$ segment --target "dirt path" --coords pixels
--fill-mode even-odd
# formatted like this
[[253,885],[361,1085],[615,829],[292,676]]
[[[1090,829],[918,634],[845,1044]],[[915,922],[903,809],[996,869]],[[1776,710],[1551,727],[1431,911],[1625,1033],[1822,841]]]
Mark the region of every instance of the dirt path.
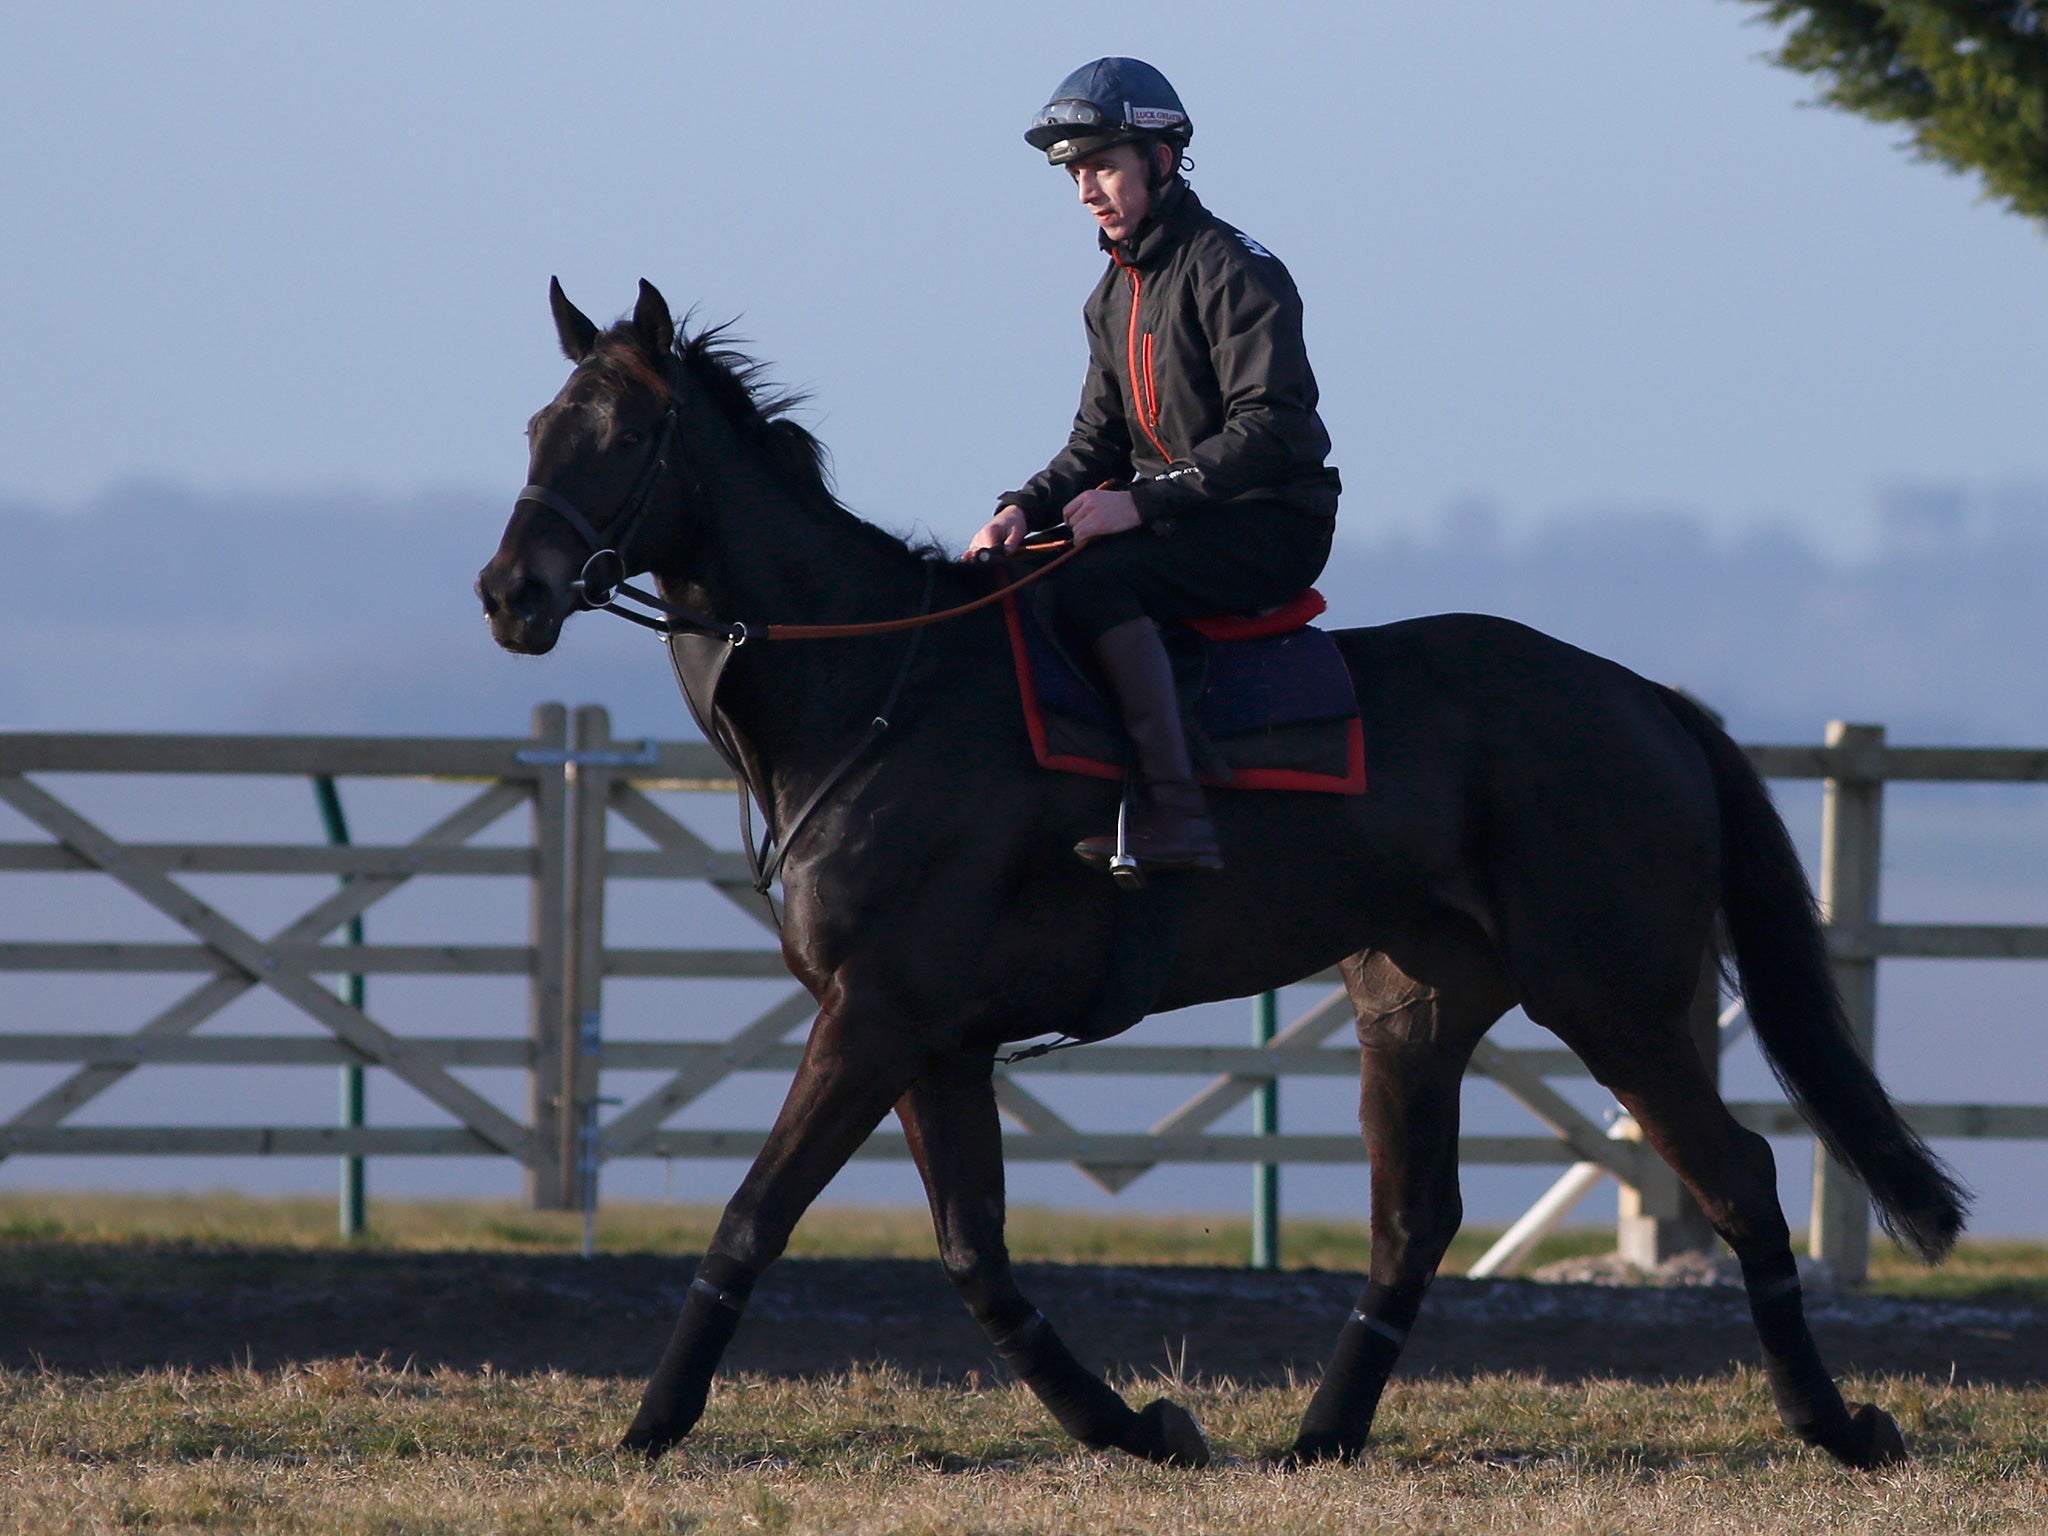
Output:
[[[639,1376],[659,1352],[694,1261],[653,1255],[569,1257],[502,1254],[28,1247],[0,1251],[0,1364],[85,1372],[252,1361],[256,1366],[355,1355],[434,1366]],[[1264,1382],[1314,1373],[1356,1291],[1359,1277],[1311,1270],[1263,1274],[1234,1269],[1026,1264],[1022,1284],[1083,1358],[1103,1366],[1157,1371],[1182,1352],[1189,1373]],[[1402,1366],[1405,1373],[1539,1372],[1552,1378],[1615,1377],[1654,1381],[1712,1374],[1757,1357],[1741,1292],[1721,1287],[1650,1289],[1440,1280]],[[765,1277],[729,1358],[733,1369],[792,1375],[829,1373],[878,1360],[941,1378],[999,1369],[934,1262],[910,1260],[787,1259]],[[2031,1303],[1918,1301],[1847,1295],[1814,1299],[1816,1329],[1835,1368],[2016,1385],[2048,1381],[2048,1309]]]

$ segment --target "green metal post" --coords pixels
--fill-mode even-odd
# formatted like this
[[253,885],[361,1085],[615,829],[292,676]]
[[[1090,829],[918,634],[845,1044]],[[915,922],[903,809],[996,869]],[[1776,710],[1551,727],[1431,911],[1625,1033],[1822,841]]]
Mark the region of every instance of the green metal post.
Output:
[[[1253,1165],[1253,1204],[1250,1265],[1254,1270],[1273,1270],[1279,1266],[1279,1164],[1260,1163]],[[1253,1135],[1276,1136],[1279,1129],[1279,1097],[1277,1077],[1258,1087],[1253,1096]],[[1262,1047],[1269,1045],[1277,1033],[1278,995],[1272,991],[1254,997],[1253,1020],[1253,1043]]]
[[[338,1223],[340,1235],[347,1240],[361,1237],[366,1231],[366,1160],[358,1153],[340,1158],[339,1175]],[[314,790],[330,845],[348,847],[351,839],[337,787],[332,776],[314,776]],[[351,1064],[340,1069],[340,1124],[345,1128],[359,1128],[366,1123],[366,1092],[364,1067]],[[345,977],[347,1003],[360,1011],[366,1004],[366,977],[359,973]],[[347,922],[348,944],[360,947],[364,942],[364,923],[359,914]],[[347,884],[353,877],[343,874],[342,883]]]

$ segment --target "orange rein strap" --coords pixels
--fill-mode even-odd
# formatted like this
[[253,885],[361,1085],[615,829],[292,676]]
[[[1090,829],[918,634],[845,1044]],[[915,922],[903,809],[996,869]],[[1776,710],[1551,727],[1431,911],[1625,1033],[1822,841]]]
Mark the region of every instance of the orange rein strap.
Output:
[[849,624],[771,624],[758,631],[767,640],[811,640],[867,637],[918,629],[962,616],[999,602],[1005,596],[1041,580],[1075,557],[1083,546],[1075,545],[1030,573],[1013,580],[1007,580],[994,591],[974,600],[942,611],[894,620]]

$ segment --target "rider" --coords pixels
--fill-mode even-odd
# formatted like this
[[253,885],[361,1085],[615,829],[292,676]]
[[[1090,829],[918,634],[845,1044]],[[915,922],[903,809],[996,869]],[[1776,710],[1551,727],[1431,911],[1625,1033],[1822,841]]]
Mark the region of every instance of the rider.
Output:
[[[1091,361],[1066,449],[1019,490],[1008,492],[968,549],[1018,550],[1025,532],[1063,519],[1085,551],[1049,579],[1047,598],[1067,635],[1088,646],[1115,695],[1145,789],[1130,818],[1126,845],[1142,866],[1220,868],[1220,846],[1192,767],[1168,657],[1156,621],[1264,611],[1293,599],[1312,585],[1328,557],[1340,487],[1303,342],[1301,301],[1286,268],[1261,244],[1209,213],[1181,177],[1193,124],[1163,74],[1135,58],[1107,57],[1085,65],[1063,80],[1024,137],[1072,175],[1110,262],[1084,309]],[[1077,844],[1082,860],[1106,868],[1115,840],[1106,834]]]

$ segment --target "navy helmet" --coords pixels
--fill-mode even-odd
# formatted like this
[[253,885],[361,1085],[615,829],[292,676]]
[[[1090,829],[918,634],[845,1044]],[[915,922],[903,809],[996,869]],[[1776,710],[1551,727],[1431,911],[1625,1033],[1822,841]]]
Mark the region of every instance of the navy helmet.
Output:
[[1063,80],[1025,134],[1028,144],[1045,152],[1056,167],[1121,143],[1155,139],[1183,150],[1192,137],[1192,124],[1174,88],[1156,68],[1137,59],[1107,56],[1080,67]]

